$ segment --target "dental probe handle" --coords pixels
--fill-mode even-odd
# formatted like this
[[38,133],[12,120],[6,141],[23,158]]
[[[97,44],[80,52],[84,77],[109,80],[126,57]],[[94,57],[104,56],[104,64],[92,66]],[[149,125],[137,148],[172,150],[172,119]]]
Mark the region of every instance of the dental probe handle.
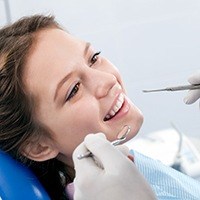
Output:
[[199,84],[197,85],[185,85],[181,86],[169,87],[166,88],[167,91],[172,91],[187,90],[191,90],[200,89],[200,85]]
[[[86,153],[78,155],[77,158],[80,159],[88,157],[92,157],[94,155],[89,151],[86,152]],[[118,139],[112,142],[110,143],[115,146],[120,144],[120,143],[126,139],[127,138],[122,138],[124,139]]]
[[[128,135],[131,130],[130,126],[126,125],[125,125],[120,132],[121,137],[111,142],[111,145],[116,146],[120,144],[124,141],[126,140],[126,136]],[[94,155],[89,151],[86,152],[86,153],[78,155],[77,158],[80,159],[88,157],[92,157]]]
[[[88,157],[92,157],[94,155],[89,151],[86,152],[86,153],[78,155],[77,158],[80,159]],[[112,142],[110,143],[115,146],[118,145],[123,141],[125,140],[123,139],[118,139]]]
[[168,91],[174,91],[187,90],[191,90],[200,89],[200,84],[197,84],[193,85],[186,85],[180,86],[170,87],[159,89],[148,90],[144,90],[142,91],[147,93],[148,92],[153,92]]

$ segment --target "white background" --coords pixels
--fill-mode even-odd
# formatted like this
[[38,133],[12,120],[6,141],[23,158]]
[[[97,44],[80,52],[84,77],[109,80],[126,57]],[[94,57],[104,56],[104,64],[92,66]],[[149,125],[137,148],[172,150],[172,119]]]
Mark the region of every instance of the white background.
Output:
[[[199,137],[200,133],[200,121],[199,102],[187,107],[183,102],[183,98],[186,94],[186,91],[178,92],[167,92],[146,94],[141,91],[144,89],[150,89],[159,88],[176,85],[187,84],[187,77],[194,72],[200,69],[200,0],[100,0],[102,1],[89,0],[9,0],[12,22],[25,15],[36,14],[40,13],[47,14],[54,14],[59,22],[70,32],[78,37],[91,42],[95,46],[97,50],[101,50],[103,55],[109,58],[119,69],[124,79],[129,96],[132,100],[141,110],[144,113],[145,119],[140,135],[159,130],[165,129],[171,127],[170,123],[172,122],[184,133],[193,137]],[[0,26],[6,24],[6,16],[4,4],[2,0],[0,0]]]

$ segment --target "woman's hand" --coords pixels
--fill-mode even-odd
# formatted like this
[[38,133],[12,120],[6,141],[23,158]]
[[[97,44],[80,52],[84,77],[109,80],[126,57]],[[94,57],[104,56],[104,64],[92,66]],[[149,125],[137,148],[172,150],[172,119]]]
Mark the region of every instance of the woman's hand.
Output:
[[[139,173],[134,164],[128,157],[128,148],[123,145],[118,146],[117,148],[110,144],[102,133],[97,134],[91,134],[86,137],[83,143],[78,146],[74,152],[73,157],[76,173],[76,177],[74,183],[75,191],[74,200],[109,200],[113,199],[118,200],[134,200],[149,200],[156,199],[154,194],[151,188],[140,173]],[[79,160],[77,156],[84,153],[89,150],[95,156],[89,157]]]

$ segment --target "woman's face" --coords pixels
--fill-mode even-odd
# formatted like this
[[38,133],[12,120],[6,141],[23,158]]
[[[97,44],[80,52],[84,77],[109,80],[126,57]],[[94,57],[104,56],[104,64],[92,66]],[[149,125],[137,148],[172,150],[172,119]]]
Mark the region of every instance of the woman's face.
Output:
[[24,75],[24,79],[28,92],[35,97],[36,105],[35,111],[37,120],[47,127],[52,134],[55,145],[59,152],[67,158],[71,158],[72,152],[83,140],[86,135],[90,133],[94,133],[103,132],[107,137],[111,141],[116,139],[119,132],[124,125],[131,125],[131,132],[128,137],[129,139],[136,135],[142,124],[143,118],[141,113],[126,96],[120,75],[118,71],[113,64],[99,54],[99,52],[93,49],[90,44],[78,39],[67,33],[59,29],[49,29],[40,31],[37,35],[37,41],[29,55],[25,68]]

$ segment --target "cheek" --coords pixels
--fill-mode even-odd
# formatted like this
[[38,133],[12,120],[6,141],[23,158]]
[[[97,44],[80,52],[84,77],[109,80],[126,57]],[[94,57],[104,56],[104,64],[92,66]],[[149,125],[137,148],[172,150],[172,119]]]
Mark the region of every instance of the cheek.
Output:
[[[98,117],[98,113],[99,111],[97,105],[93,102],[90,101],[89,105],[88,103],[88,99],[85,104],[84,104],[83,100],[82,102],[72,106],[73,108],[67,111],[65,115],[62,115],[62,117],[60,117],[60,122],[61,124],[61,120],[63,125],[59,124],[63,127],[63,130],[66,130],[61,134],[65,135],[66,139],[66,143],[71,143],[69,144],[73,150],[76,146],[80,144],[83,140],[87,134],[92,133],[96,130],[99,125]],[[63,139],[61,138],[60,142]]]
[[92,133],[92,132],[97,125],[99,121],[99,107],[96,101],[92,101],[92,99],[88,99],[86,97],[83,101],[83,98],[78,104],[73,106],[73,110],[71,110],[71,123],[70,123],[74,129],[79,130],[80,133],[86,133],[84,134]]
[[130,139],[136,136],[140,129],[142,125],[143,121],[143,115],[141,111],[131,102],[132,106],[131,107],[131,111],[129,116],[129,120],[126,120],[131,124],[129,124],[131,127],[131,132],[128,137],[128,139]]

